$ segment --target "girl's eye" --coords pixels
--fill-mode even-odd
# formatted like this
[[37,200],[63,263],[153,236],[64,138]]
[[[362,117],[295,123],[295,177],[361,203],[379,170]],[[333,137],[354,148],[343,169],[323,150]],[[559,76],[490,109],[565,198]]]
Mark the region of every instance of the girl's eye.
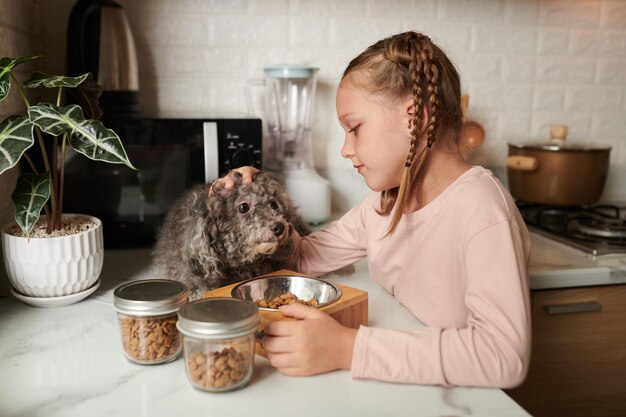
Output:
[[348,133],[352,133],[357,134],[358,132],[358,128],[359,130],[360,125],[358,125],[348,131]]
[[275,211],[277,211],[279,208],[278,204],[274,201],[271,201],[270,204],[271,209]]
[[242,214],[243,214],[247,213],[250,209],[250,207],[248,203],[242,203],[237,207],[237,211]]

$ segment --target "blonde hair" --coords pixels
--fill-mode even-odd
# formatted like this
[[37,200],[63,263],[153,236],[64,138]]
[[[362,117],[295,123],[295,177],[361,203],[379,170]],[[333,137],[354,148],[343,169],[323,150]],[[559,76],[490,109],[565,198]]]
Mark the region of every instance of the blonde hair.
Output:
[[[350,62],[342,77],[342,81],[349,75],[358,72],[360,76],[352,78],[369,93],[383,97],[387,101],[395,103],[412,95],[414,111],[410,148],[405,164],[403,176],[399,186],[382,192],[379,214],[386,215],[393,213],[391,224],[385,236],[391,235],[396,229],[403,213],[417,197],[418,185],[421,181],[429,152],[439,137],[451,138],[458,144],[462,123],[460,78],[454,66],[442,50],[438,47],[425,35],[410,31],[381,40],[369,47]],[[425,147],[416,155],[420,133],[423,122],[422,118],[424,105],[428,110],[429,117],[425,131]]]

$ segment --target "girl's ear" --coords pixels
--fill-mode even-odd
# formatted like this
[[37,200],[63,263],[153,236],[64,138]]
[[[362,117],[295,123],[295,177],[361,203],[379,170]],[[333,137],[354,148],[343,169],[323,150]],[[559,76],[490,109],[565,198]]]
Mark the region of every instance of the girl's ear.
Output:
[[413,99],[405,101],[403,108],[404,108],[404,115],[407,119],[407,129],[410,137],[410,132],[412,131],[413,127],[414,110]]
[[[404,106],[406,115],[408,119],[408,127],[409,135],[413,128],[414,112],[414,108],[413,99],[406,101]],[[424,133],[428,124],[429,116],[428,108],[425,104],[422,109],[422,125],[420,130],[420,134]]]

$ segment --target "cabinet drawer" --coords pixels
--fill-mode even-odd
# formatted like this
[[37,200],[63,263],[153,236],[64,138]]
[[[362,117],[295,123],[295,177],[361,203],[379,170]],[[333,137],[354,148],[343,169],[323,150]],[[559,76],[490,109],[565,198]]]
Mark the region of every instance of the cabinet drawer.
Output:
[[509,395],[536,417],[549,416],[626,416],[626,285],[608,286],[557,290],[535,291],[532,295],[532,321],[533,337],[531,363],[526,381],[521,387],[507,391]]

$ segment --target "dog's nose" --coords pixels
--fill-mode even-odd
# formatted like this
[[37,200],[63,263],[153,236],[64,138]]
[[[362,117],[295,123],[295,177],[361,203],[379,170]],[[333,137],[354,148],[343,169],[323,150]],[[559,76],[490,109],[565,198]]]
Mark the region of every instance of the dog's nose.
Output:
[[281,223],[274,223],[270,228],[274,235],[278,237],[279,236],[281,236],[284,232],[284,225]]

